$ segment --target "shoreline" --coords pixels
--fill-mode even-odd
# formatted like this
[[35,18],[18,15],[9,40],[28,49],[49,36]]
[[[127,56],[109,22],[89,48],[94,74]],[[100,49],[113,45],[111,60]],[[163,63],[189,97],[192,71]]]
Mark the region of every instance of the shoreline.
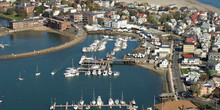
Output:
[[182,7],[186,6],[190,8],[195,8],[199,10],[203,10],[212,11],[217,13],[220,14],[220,8],[218,8],[214,6],[200,2],[197,0],[135,0],[137,1],[131,0],[119,0],[119,2],[126,2],[131,3],[135,2],[140,3],[145,3],[159,5],[164,6],[172,4],[177,4],[178,7]]
[[139,67],[146,68],[147,69],[155,72],[162,76],[164,78],[163,83],[163,88],[164,86],[163,90],[163,93],[169,93],[168,85],[167,76],[167,71],[169,70],[164,70],[160,69],[156,70],[158,69],[155,69],[153,64],[149,64],[147,63],[145,64],[134,64],[137,66],[141,66]]

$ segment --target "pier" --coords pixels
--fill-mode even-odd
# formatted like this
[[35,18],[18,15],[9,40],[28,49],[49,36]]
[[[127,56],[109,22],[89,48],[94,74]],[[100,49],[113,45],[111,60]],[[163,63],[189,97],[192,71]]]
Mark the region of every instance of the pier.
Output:
[[59,108],[65,108],[65,110],[68,110],[70,108],[75,109],[73,108],[77,107],[77,110],[87,109],[87,110],[92,108],[90,107],[95,107],[93,108],[97,107],[101,110],[102,107],[109,107],[111,110],[113,107],[117,107],[121,109],[123,107],[127,109],[128,110],[135,110],[137,109],[136,106],[131,103],[129,104],[118,104],[108,105],[109,104],[96,105],[98,104],[92,105],[92,103],[88,104],[89,105],[83,104],[85,105],[80,105],[80,103],[76,104],[69,104],[67,101],[66,104],[62,105],[63,104],[57,105],[56,100],[50,108],[50,110],[55,110]]

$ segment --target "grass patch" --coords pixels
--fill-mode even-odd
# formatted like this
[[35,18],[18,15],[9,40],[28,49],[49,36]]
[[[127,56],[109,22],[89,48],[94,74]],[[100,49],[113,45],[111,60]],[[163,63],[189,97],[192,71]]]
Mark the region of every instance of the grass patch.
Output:
[[184,74],[188,74],[189,71],[190,73],[190,69],[182,69],[182,70]]
[[3,18],[10,20],[20,20],[21,18],[15,15],[6,15],[2,13],[0,13],[0,17]]
[[216,109],[208,105],[197,102],[193,101],[191,102],[196,105],[198,108],[203,109],[212,110],[216,110]]

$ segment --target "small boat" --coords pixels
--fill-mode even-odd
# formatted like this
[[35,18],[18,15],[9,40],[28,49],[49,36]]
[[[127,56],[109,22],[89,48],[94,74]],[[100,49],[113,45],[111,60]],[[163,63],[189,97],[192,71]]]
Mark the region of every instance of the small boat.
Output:
[[79,72],[76,72],[75,75],[78,76],[79,76]]
[[87,71],[86,73],[85,71],[85,75],[89,76],[91,73],[91,71]]
[[90,108],[90,106],[88,104],[86,107],[86,110],[89,110]]
[[109,76],[113,75],[112,74],[112,71],[111,70],[108,72]]
[[19,73],[19,78],[18,79],[19,81],[23,81],[25,79],[21,77],[21,73]]
[[91,69],[99,69],[101,67],[98,65],[93,65],[92,64]]
[[64,76],[68,78],[69,77],[74,77],[75,75],[76,74],[68,73],[64,73]]
[[78,105],[74,105],[73,109],[74,108],[76,110],[78,109]]
[[103,76],[108,76],[108,73],[106,69],[103,74]]
[[83,91],[81,89],[81,99],[79,103],[80,105],[84,105],[83,95]]
[[116,47],[112,50],[116,52],[117,52],[121,50],[119,47]]
[[92,75],[96,76],[97,75],[96,70],[93,70]]
[[123,90],[122,93],[122,97],[121,102],[120,100],[121,105],[125,105],[126,103],[123,99]]
[[53,110],[55,108],[52,106],[50,106],[50,110]]
[[41,73],[38,71],[38,65],[36,68],[36,73],[35,74],[36,76],[40,76]]
[[92,105],[96,105],[95,94],[94,88],[93,90],[93,98]]
[[136,101],[133,99],[131,102],[132,105],[136,105]]
[[108,38],[110,36],[106,35],[103,35],[104,38]]
[[101,75],[101,69],[98,70],[98,75]]
[[6,47],[2,44],[0,44],[0,47],[2,48]]
[[115,101],[116,106],[117,105],[119,104],[119,100],[117,98]]
[[114,72],[113,76],[114,75],[115,76],[119,76],[120,74],[120,72]]
[[98,96],[97,101],[97,105],[99,106],[103,105],[103,100],[102,102],[101,96]]
[[111,54],[112,56],[115,55],[115,51],[112,51]]
[[112,93],[111,85],[110,83],[110,98],[108,102],[109,105],[114,105],[114,102],[112,98],[112,94],[111,91]]
[[2,101],[4,100],[0,100],[0,103],[4,102]]
[[51,72],[51,75],[54,75],[55,73],[56,72]]

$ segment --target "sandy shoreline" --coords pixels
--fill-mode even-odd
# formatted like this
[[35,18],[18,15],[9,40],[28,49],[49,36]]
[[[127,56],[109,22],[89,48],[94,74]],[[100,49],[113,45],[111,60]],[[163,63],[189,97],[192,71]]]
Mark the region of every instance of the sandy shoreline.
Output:
[[[141,3],[146,3],[158,5],[164,5],[177,4],[179,8],[180,7],[186,6],[191,8],[195,8],[199,10],[204,10],[213,11],[219,14],[220,14],[220,9],[217,8],[213,6],[209,5],[199,2],[196,0],[135,0],[136,2]],[[121,3],[121,1],[131,3],[135,1],[133,0],[119,0]]]

